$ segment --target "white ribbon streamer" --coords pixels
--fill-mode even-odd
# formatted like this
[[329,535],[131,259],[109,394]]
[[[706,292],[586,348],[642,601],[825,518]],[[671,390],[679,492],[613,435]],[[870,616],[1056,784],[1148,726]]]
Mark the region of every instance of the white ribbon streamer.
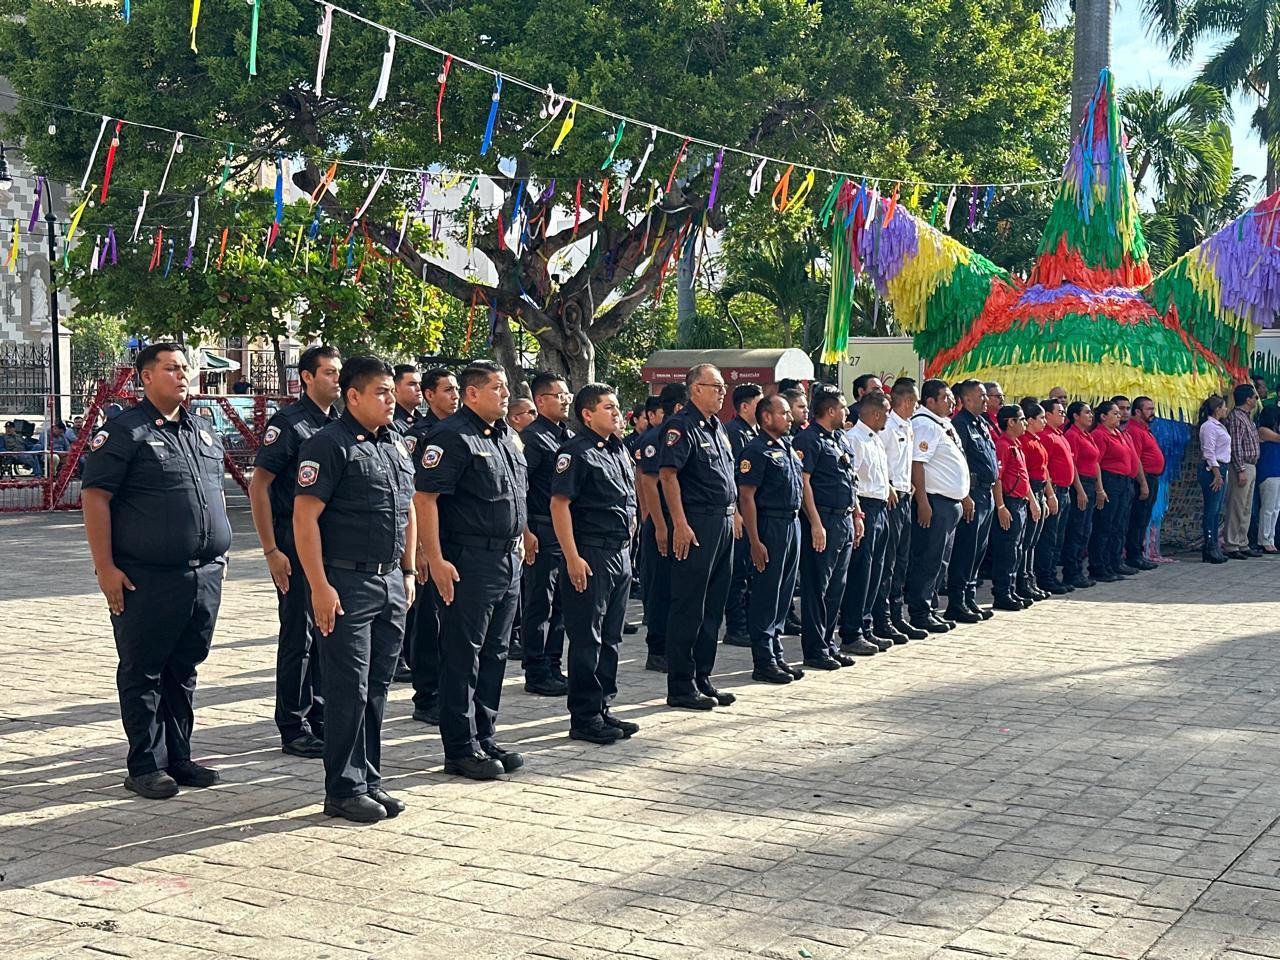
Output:
[[131,243],[137,243],[142,220],[145,212],[150,191],[143,189],[142,200],[137,212],[135,223],[130,240]]
[[356,212],[353,219],[359,221],[377,194],[386,177],[388,172],[388,168],[384,167],[376,179],[368,195]]
[[321,38],[315,83],[315,94],[318,99],[322,96],[323,84],[330,44],[332,27],[333,5],[325,4],[322,19],[317,32]]
[[157,198],[163,194],[175,155],[178,151],[184,133],[178,132],[175,137],[167,163],[164,172],[160,186],[157,192]]
[[952,214],[956,201],[956,190],[954,186],[951,189],[946,205],[944,220],[944,228],[949,230]]
[[109,121],[108,117],[104,115],[102,118],[99,132],[90,156],[80,187],[82,191],[86,188],[87,182],[92,171],[96,158],[99,147],[103,139],[106,127]]
[[372,110],[386,98],[396,45],[396,36],[395,32],[389,32],[387,46],[383,56],[381,70],[376,90],[370,103],[368,109]]
[[200,220],[200,208],[198,196],[193,196],[192,207],[192,222],[189,237],[188,250],[194,249]]
[[634,180],[639,181],[642,174],[653,151],[656,142],[657,132],[656,127],[651,127],[651,132],[650,139],[636,171],[632,176]]
[[761,159],[754,171],[750,179],[749,188],[749,194],[754,197],[759,194],[762,187],[763,172],[767,162],[767,159]]

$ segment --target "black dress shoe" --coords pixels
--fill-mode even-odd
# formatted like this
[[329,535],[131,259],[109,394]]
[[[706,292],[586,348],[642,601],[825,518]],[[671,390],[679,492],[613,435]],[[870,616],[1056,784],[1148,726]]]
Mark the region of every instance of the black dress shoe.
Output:
[[323,756],[324,742],[308,732],[283,744],[281,749],[283,753],[302,758],[319,758]]
[[1078,589],[1088,589],[1097,583],[1097,582],[1082,574],[1071,579],[1069,586]]
[[508,662],[522,662],[524,658],[523,644],[519,641],[512,641],[509,645],[507,656]]
[[851,667],[855,665],[857,661],[855,657],[840,651],[831,654],[831,658],[835,660],[843,667]]
[[931,616],[928,619],[917,625],[931,633],[938,634],[950,632],[954,627],[941,619]]
[[1066,593],[1070,593],[1075,591],[1076,587],[1073,582],[1058,581],[1063,588]]
[[446,758],[444,765],[444,773],[454,775],[459,775],[475,780],[494,780],[506,772],[501,762],[482,753],[476,753],[466,756],[452,759]]
[[1111,583],[1119,581],[1120,577],[1108,571],[1099,571],[1092,574],[1092,579],[1097,583]]
[[649,654],[646,659],[645,670],[662,673],[664,674],[668,672],[668,665],[666,657],[654,654]]
[[736,702],[736,695],[725,691],[722,691],[711,685],[709,681],[702,681],[697,684],[699,693],[716,701],[717,705],[723,707],[729,706]]
[[1063,595],[1068,592],[1067,588],[1056,581],[1043,581],[1039,583],[1040,589],[1044,592],[1051,595]]
[[993,605],[994,609],[1002,611],[1013,612],[1018,612],[1022,611],[1023,607],[1021,603],[1010,596],[1004,595],[998,595],[994,597]]
[[748,648],[752,645],[750,640],[745,634],[727,633],[722,641],[725,645],[737,647],[744,647]]
[[435,726],[439,726],[440,722],[440,710],[438,706],[433,706],[428,708],[415,709],[412,715],[412,719],[416,721],[426,723]]
[[624,623],[623,634],[628,636],[637,634],[639,630],[639,624],[635,622],[629,621]]
[[395,818],[407,808],[404,802],[391,796],[380,788],[371,788],[368,793],[369,797],[385,809],[387,818]]
[[775,684],[790,684],[793,680],[791,673],[782,669],[775,664],[771,663],[754,667],[751,675],[752,681]]
[[1247,551],[1250,557],[1255,558],[1263,556],[1264,551],[1258,546],[1250,546]]
[[639,724],[632,722],[619,719],[606,710],[603,715],[603,722],[608,726],[621,731],[623,738],[629,738],[639,732],[640,728]]
[[1028,609],[1033,606],[1036,601],[1029,597],[1021,594],[1020,592],[1014,592],[1010,594],[1014,600],[1020,603],[1024,609]]
[[966,609],[975,614],[983,621],[992,619],[994,615],[989,608],[979,607],[975,601],[966,601]]
[[558,697],[567,695],[567,684],[562,683],[553,677],[527,678],[524,687],[526,692],[541,696]]
[[841,664],[836,660],[829,656],[825,656],[820,658],[805,658],[804,665],[814,669],[829,671],[837,670],[841,668]]
[[869,642],[859,636],[842,645],[841,652],[854,656],[871,656],[880,652],[879,646]]
[[137,776],[127,776],[124,782],[124,787],[128,790],[145,798],[153,800],[171,798],[179,793],[179,786],[176,780],[164,771],[156,771],[151,773]]
[[1134,576],[1141,571],[1125,563],[1121,563],[1115,568],[1115,572],[1119,575],[1124,576]]
[[168,769],[168,773],[176,783],[185,786],[200,788],[210,787],[220,782],[220,776],[217,770],[196,763],[190,760],[182,760],[171,764]]
[[900,644],[905,643],[910,639],[906,634],[899,630],[893,625],[886,621],[877,623],[873,625],[873,635],[878,638],[883,638],[888,640],[894,644]]
[[334,798],[326,797],[323,809],[326,815],[360,823],[371,823],[381,821],[389,816],[387,809],[367,794],[348,798]]
[[668,695],[666,702],[669,707],[684,709],[701,710],[712,710],[717,704],[716,700],[699,692],[690,694]]
[[973,624],[982,622],[982,618],[980,614],[975,613],[966,607],[960,606],[952,605],[948,607],[944,618],[958,623]]
[[802,631],[802,626],[800,620],[788,614],[784,624],[783,634],[790,636],[800,636]]
[[482,748],[485,755],[492,759],[496,760],[502,765],[504,772],[510,774],[522,768],[526,764],[523,755],[517,752],[508,751],[496,744],[483,744]]
[[892,620],[892,622],[895,628],[909,639],[918,640],[925,639],[928,635],[928,630],[918,627],[904,619]]
[[1251,555],[1248,552],[1240,550],[1227,552],[1226,555],[1229,559],[1236,560],[1246,560],[1251,559]]
[[591,725],[582,727],[571,727],[569,734],[571,739],[583,741],[601,745],[608,745],[624,738],[621,730],[606,724],[601,720]]
[[805,675],[804,669],[799,666],[784,661],[779,664],[780,669],[790,674],[794,681],[802,679]]
[[1228,562],[1228,558],[1220,553],[1214,552],[1202,552],[1202,561],[1205,562],[1215,564],[1219,564]]
[[411,669],[405,661],[402,659],[397,662],[393,676],[392,681],[396,683],[407,683],[411,682],[413,678]]

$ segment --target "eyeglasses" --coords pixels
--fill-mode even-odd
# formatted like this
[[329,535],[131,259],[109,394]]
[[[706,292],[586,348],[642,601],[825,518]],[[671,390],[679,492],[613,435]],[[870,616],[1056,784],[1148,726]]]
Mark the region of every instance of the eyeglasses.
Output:
[[708,387],[717,393],[725,393],[727,390],[727,386],[723,383],[702,383],[700,382],[693,385],[696,386]]
[[572,394],[567,392],[546,392],[538,396],[540,397],[553,397],[561,400],[570,399],[572,398]]

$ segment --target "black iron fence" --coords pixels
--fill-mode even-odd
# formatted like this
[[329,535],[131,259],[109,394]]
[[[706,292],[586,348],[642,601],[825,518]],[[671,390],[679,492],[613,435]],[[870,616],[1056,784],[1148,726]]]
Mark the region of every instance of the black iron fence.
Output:
[[0,412],[8,414],[24,414],[43,415],[44,397],[48,394],[51,380],[51,346],[37,343],[0,343]]

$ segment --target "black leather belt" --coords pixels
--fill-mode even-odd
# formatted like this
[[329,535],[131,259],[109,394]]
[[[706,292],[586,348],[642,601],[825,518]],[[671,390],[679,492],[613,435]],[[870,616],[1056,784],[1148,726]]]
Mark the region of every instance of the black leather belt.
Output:
[[797,516],[797,510],[758,509],[757,510],[758,515],[766,517],[772,517],[792,519]]
[[852,506],[841,508],[834,508],[817,506],[816,509],[820,516],[836,516],[838,517],[847,515],[853,512]]
[[517,549],[521,538],[488,538],[463,535],[450,535],[444,538],[444,543],[451,545],[466,546],[497,552],[505,553]]
[[338,559],[325,558],[323,562],[325,566],[331,567],[335,569],[384,575],[399,568],[398,562],[378,563],[371,563],[357,562]]
[[887,506],[887,498],[882,498],[859,495],[859,501],[881,506]]
[[627,547],[630,542],[629,538],[620,539],[600,536],[582,535],[575,535],[576,544],[602,549],[615,550],[621,550]]
[[735,512],[735,508],[732,504],[722,509],[697,506],[684,508],[686,516],[709,517],[731,517]]

